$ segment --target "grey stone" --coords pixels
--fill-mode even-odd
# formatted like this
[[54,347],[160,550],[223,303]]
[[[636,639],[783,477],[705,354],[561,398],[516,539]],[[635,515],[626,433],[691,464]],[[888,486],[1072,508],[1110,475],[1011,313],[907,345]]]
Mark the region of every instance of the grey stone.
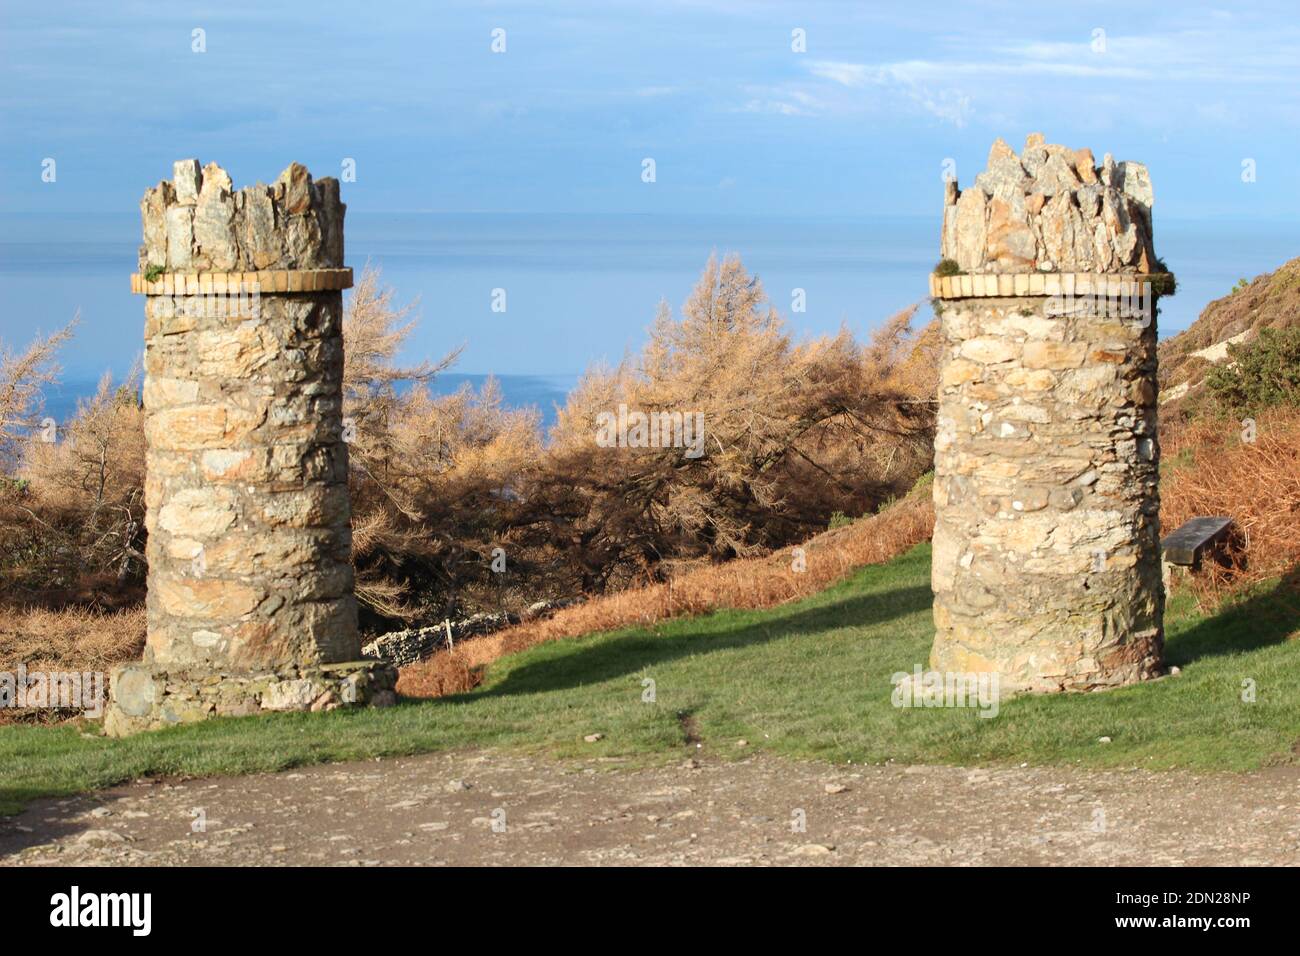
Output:
[[1033,188],[1050,197],[1062,192],[1070,192],[1077,188],[1080,184],[1073,168],[1060,153],[1049,156],[1035,176]]
[[1126,161],[1117,164],[1117,185],[1122,192],[1149,211],[1154,206],[1154,193],[1148,169],[1144,164],[1130,161]]
[[972,188],[963,191],[956,205],[956,214],[954,258],[962,269],[969,271],[979,268],[984,262],[986,247],[986,207],[985,194],[981,188]]
[[207,270],[228,271],[238,266],[239,259],[233,227],[235,206],[230,190],[230,178],[215,163],[205,168],[203,183],[195,213],[194,226],[194,238],[198,248],[198,256],[202,259]]
[[152,709],[156,700],[156,688],[152,675],[147,667],[128,664],[113,674],[111,683],[113,696],[121,710],[129,716],[138,717],[147,715]]
[[991,197],[1010,203],[1017,196],[1023,197],[1030,187],[1030,182],[1019,160],[1012,156],[999,158],[993,162],[987,170],[976,176],[975,185]]
[[165,217],[166,241],[167,250],[166,257],[166,264],[168,271],[177,272],[188,271],[192,264],[193,228],[193,207],[182,205],[168,207]]
[[[518,623],[522,617],[509,612],[495,613],[486,612],[442,624],[426,627],[389,632],[370,641],[362,649],[363,657],[387,661],[397,666],[404,666],[426,658],[438,650],[448,645],[448,628],[453,643],[467,637],[487,634]],[[545,605],[532,612],[532,616],[540,616],[558,606],[560,602],[538,602]]]
[[1025,170],[1030,176],[1037,177],[1048,158],[1048,153],[1044,147],[1026,148],[1022,154],[1020,160]]
[[1085,218],[1095,218],[1100,214],[1103,192],[1104,188],[1099,182],[1079,187],[1075,194],[1080,211]]
[[266,711],[307,710],[318,695],[316,685],[309,679],[294,679],[279,681],[270,685],[263,694],[262,706]]
[[271,267],[282,260],[282,239],[276,227],[276,219],[271,190],[261,184],[241,190],[244,200],[244,229],[242,238],[251,271]]
[[1103,163],[1100,169],[1099,178],[1102,185],[1108,187],[1112,187],[1118,184],[1116,181],[1118,176],[1117,167],[1112,155],[1108,152],[1104,154]]
[[201,181],[201,170],[197,159],[179,160],[173,164],[173,181],[175,192],[175,201],[182,205],[193,205],[197,204]]
[[144,241],[140,264],[141,272],[145,271],[151,266],[167,266],[167,236],[166,213],[168,194],[171,190],[170,184],[165,182],[156,187],[147,191],[141,204],[142,229]]

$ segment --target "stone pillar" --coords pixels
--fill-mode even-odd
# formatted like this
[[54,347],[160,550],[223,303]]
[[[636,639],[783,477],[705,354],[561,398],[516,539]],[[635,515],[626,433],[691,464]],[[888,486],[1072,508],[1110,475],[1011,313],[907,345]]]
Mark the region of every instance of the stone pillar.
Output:
[[391,703],[395,674],[387,666],[361,661],[352,571],[347,449],[342,424],[342,290],[351,285],[351,270],[343,267],[343,206],[336,179],[313,181],[306,168],[293,163],[270,188],[261,184],[236,191],[220,166],[189,160],[174,165],[174,178],[147,191],[141,205],[144,234],[133,290],[146,296],[145,402],[147,439],[148,631],[144,660],[113,673],[105,729],[115,734],[212,716],[250,714],[260,710],[327,709],[350,703]]
[[930,282],[943,333],[934,487],[936,511],[932,574],[936,631],[930,666],[946,672],[999,672],[1001,689],[1011,692],[1100,689],[1156,676],[1161,670],[1163,603],[1159,541],[1155,298],[1174,284],[1154,255],[1151,226],[1152,189],[1145,166],[1106,159],[1096,167],[1091,152],[1050,145],[1034,133],[1020,156],[998,139],[985,170],[965,191],[948,182],[939,267]]

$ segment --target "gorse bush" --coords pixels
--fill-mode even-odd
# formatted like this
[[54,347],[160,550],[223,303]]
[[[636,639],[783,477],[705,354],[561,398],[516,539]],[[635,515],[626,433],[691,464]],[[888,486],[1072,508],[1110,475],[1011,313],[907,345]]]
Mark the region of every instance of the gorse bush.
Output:
[[1300,327],[1293,326],[1284,329],[1264,328],[1252,343],[1228,346],[1229,362],[1212,368],[1206,376],[1206,383],[1218,407],[1232,414],[1252,414],[1277,406],[1300,406]]

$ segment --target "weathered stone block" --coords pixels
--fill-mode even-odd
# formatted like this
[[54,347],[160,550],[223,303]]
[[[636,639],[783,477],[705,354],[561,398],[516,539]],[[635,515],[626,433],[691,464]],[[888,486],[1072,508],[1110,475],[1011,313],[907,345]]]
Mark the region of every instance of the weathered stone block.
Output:
[[217,717],[239,717],[286,711],[325,711],[347,706],[389,707],[396,702],[395,686],[398,676],[396,668],[385,662],[365,660],[310,666],[293,665],[274,671],[234,671],[224,667],[200,664],[177,666],[134,664],[119,666],[110,675],[110,700],[104,718],[105,733],[113,737]]

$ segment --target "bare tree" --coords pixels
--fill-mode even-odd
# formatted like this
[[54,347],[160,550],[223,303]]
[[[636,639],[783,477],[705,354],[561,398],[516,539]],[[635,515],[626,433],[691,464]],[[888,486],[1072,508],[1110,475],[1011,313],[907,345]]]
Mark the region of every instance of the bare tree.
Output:
[[62,329],[48,336],[38,336],[22,353],[17,353],[0,341],[0,468],[9,468],[15,464],[16,447],[29,430],[39,425],[43,387],[56,381],[61,370],[57,362],[57,353],[71,338],[80,318],[78,313],[71,322]]

